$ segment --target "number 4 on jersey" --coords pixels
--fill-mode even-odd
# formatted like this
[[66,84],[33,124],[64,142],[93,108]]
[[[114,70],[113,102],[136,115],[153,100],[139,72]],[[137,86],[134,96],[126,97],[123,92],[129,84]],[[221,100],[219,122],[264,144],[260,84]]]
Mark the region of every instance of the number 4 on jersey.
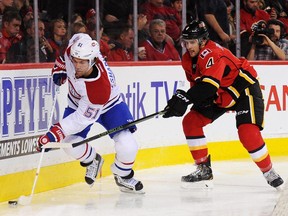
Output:
[[206,69],[211,67],[214,63],[214,61],[213,57],[210,57],[207,62],[206,65]]

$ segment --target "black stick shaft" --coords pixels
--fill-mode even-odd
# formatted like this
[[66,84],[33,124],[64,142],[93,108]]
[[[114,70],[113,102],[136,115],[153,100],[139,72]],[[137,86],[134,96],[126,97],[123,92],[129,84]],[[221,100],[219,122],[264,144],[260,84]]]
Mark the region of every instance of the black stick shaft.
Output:
[[153,114],[147,116],[134,121],[120,126],[114,128],[96,135],[88,138],[79,142],[74,143],[73,142],[72,147],[76,147],[83,144],[97,139],[112,133],[129,128],[130,127],[137,124],[152,118],[156,116],[164,114],[167,111],[163,110],[158,112],[157,112]]

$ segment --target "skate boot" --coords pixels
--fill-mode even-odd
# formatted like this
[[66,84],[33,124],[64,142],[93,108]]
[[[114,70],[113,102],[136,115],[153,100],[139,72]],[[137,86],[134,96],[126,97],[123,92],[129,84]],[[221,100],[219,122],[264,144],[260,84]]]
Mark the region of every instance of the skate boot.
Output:
[[114,174],[114,178],[116,183],[119,187],[120,191],[128,193],[139,193],[143,194],[146,193],[142,190],[143,188],[143,184],[139,181],[133,178],[134,174],[134,173],[133,169],[132,171],[128,176],[122,177],[116,174]]
[[[204,163],[197,165],[196,171],[195,171],[190,174],[186,176],[182,176],[181,181],[184,182],[188,182],[193,183],[203,181],[211,180],[213,179],[213,175],[211,167],[210,158],[210,154],[208,157],[208,161]],[[210,186],[205,184],[206,187],[208,187]]]
[[284,181],[283,180],[280,176],[279,173],[278,175],[272,167],[268,172],[263,173],[264,176],[267,181],[268,184],[277,189],[277,187],[278,187],[283,184]]
[[99,173],[104,162],[103,157],[102,159],[101,155],[96,153],[95,159],[93,159],[93,161],[91,163],[87,164],[80,162],[81,166],[86,167],[86,171],[85,178],[86,183],[92,187],[98,174]]

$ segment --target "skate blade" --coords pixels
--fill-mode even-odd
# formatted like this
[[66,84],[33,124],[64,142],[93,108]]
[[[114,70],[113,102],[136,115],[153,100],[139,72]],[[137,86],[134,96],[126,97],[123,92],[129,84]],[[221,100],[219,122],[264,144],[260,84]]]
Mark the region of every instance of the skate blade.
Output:
[[212,180],[203,180],[205,181],[193,182],[181,182],[181,187],[185,189],[205,189],[209,190],[214,188],[214,184]]
[[123,187],[119,187],[120,191],[124,193],[139,194],[145,194],[145,191],[141,190],[137,191],[133,190]]

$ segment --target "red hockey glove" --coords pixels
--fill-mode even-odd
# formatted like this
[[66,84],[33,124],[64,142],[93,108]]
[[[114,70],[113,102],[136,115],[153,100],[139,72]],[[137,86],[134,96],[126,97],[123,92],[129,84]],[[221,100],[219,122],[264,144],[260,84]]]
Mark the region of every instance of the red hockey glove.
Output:
[[163,118],[167,118],[175,116],[183,116],[185,113],[189,104],[191,103],[188,95],[185,91],[178,89],[172,97],[168,102],[168,104],[165,108],[166,112],[163,116]]
[[64,57],[59,56],[55,61],[55,64],[52,70],[52,75],[53,81],[56,85],[60,86],[65,83],[67,78],[66,67]]
[[[49,142],[59,142],[65,138],[65,136],[63,132],[60,124],[58,123],[54,125],[50,128],[50,129],[46,134],[39,137],[38,142],[36,149],[37,151],[41,152],[42,148],[42,146],[48,143]],[[47,152],[52,149],[45,149],[45,152]]]

